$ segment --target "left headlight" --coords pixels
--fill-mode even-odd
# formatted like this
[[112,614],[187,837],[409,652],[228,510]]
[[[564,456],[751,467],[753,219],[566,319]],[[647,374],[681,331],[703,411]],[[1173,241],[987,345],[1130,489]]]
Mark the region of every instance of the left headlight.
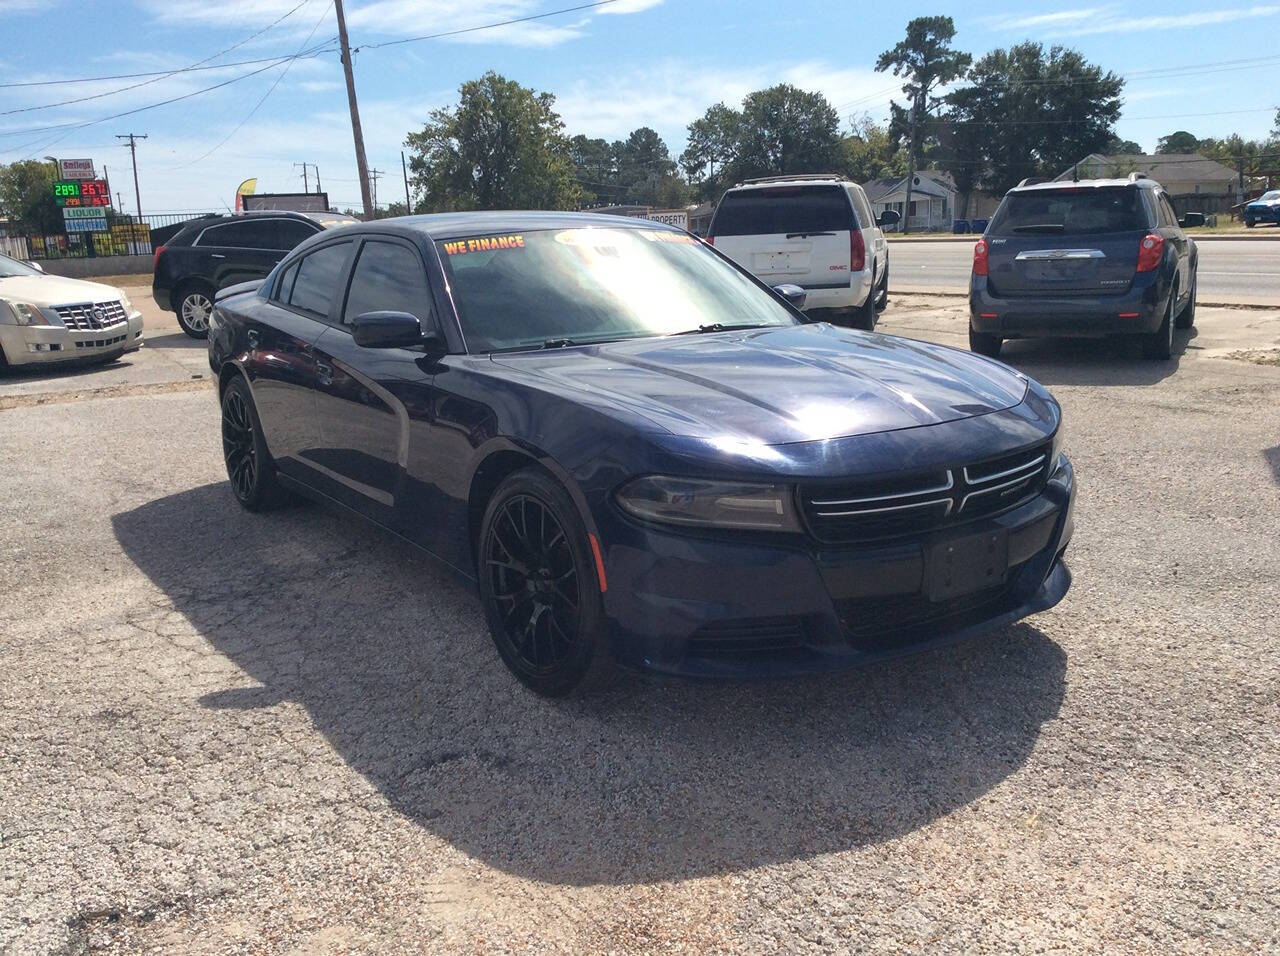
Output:
[[24,326],[42,326],[54,324],[38,307],[29,303],[0,299],[0,323]]
[[131,302],[128,297],[127,294],[122,291],[120,293],[120,301],[125,311],[126,316],[130,315],[134,312]]
[[623,510],[639,518],[677,525],[738,529],[784,531],[800,531],[790,488],[782,485],[680,478],[664,476],[647,476],[630,481],[617,492],[616,500]]

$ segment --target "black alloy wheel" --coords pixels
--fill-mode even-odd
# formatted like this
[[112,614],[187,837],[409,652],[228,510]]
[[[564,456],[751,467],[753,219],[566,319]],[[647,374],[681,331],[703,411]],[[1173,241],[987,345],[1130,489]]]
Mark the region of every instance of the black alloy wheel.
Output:
[[596,568],[584,528],[568,495],[546,474],[532,469],[515,473],[502,483],[488,506],[481,531],[478,567],[481,594],[489,627],[499,653],[513,674],[528,687],[543,696],[560,697],[599,688],[612,673],[612,658],[603,635],[603,612]]
[[240,504],[250,511],[264,510],[277,504],[283,499],[283,492],[276,481],[274,463],[268,451],[250,391],[245,380],[237,375],[224,390],[221,404],[222,416],[222,442],[226,466],[233,493]]

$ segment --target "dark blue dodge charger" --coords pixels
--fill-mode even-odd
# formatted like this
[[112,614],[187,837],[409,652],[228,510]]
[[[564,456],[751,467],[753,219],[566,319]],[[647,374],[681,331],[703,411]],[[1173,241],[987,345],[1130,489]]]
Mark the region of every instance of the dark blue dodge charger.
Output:
[[922,649],[1003,625],[1057,604],[1071,581],[1062,556],[1072,534],[1073,472],[1061,449],[1060,407],[1041,385],[997,362],[960,350],[810,322],[795,308],[803,289],[768,286],[687,233],[649,221],[559,213],[474,213],[387,220],[324,232],[296,247],[262,283],[224,290],[212,318],[208,350],[221,401],[223,446],[232,490],[242,506],[257,511],[294,492],[356,513],[415,543],[476,583],[498,652],[516,676],[539,694],[560,696],[600,685],[617,663],[673,674],[720,677],[806,673]]

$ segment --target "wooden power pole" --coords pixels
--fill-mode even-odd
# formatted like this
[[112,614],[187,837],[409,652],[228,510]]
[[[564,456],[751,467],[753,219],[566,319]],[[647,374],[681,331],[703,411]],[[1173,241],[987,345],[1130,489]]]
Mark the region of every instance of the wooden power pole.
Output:
[[137,208],[138,223],[142,221],[139,184],[136,159],[136,141],[142,139],[148,138],[146,134],[136,134],[131,132],[127,134],[117,134],[116,138],[127,139],[131,154],[133,170],[133,176],[135,184],[135,197]]
[[360,182],[363,207],[366,220],[373,220],[374,210],[362,130],[359,114],[349,45],[342,0],[334,0],[339,36],[341,55],[348,95],[358,174]]

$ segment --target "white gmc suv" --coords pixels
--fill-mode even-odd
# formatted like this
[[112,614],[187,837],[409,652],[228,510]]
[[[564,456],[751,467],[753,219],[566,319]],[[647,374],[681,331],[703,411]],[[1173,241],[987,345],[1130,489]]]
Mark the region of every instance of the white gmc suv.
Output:
[[806,174],[748,180],[726,191],[713,216],[707,241],[769,285],[788,283],[801,286],[807,294],[804,308],[822,318],[871,331],[879,313],[888,302],[888,249],[880,226],[898,223],[900,214],[888,210],[877,220],[861,186],[839,175]]

